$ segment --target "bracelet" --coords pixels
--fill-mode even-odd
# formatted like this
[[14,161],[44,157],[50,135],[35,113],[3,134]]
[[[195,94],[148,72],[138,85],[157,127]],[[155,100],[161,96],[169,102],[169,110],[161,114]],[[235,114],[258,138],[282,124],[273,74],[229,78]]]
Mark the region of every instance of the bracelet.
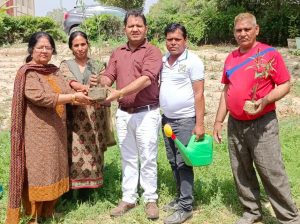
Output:
[[74,94],[72,94],[71,104],[73,105],[76,101],[76,95]]

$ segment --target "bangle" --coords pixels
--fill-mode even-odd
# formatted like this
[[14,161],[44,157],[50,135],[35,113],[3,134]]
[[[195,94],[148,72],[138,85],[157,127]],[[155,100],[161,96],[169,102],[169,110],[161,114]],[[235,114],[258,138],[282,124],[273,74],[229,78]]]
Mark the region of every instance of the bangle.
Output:
[[71,102],[72,106],[76,101],[76,95],[74,94],[72,94]]
[[217,120],[213,123],[221,123],[222,126],[223,122]]

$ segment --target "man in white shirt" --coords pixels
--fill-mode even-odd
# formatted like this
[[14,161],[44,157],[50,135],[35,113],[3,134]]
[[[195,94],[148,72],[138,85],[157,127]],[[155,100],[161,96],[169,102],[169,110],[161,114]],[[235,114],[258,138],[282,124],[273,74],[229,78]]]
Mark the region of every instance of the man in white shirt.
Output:
[[[196,134],[196,139],[201,139],[204,135],[204,115],[205,105],[203,93],[204,91],[204,67],[203,63],[199,57],[188,50],[186,46],[187,40],[187,33],[185,27],[176,23],[172,23],[165,29],[166,42],[166,46],[169,52],[163,58],[163,67],[161,75],[160,100],[160,107],[163,112],[162,119],[162,124],[170,124],[174,133],[183,144],[187,145],[192,134]],[[192,217],[193,191],[194,179],[193,167],[186,165],[180,153],[172,140],[167,138],[164,134],[164,139],[166,148],[167,156],[173,172],[177,188],[177,197],[163,208],[166,211],[174,210],[171,215],[164,219],[165,224],[183,223],[188,219]]]

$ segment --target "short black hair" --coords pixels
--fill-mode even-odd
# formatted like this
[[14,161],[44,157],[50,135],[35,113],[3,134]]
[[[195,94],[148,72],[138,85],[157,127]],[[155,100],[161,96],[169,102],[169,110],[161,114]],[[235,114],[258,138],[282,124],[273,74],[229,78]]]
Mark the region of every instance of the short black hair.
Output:
[[78,36],[80,36],[84,38],[86,41],[88,45],[89,43],[88,38],[86,33],[85,33],[81,31],[76,31],[72,32],[69,38],[68,43],[69,48],[72,49],[72,43],[74,39]]
[[50,34],[49,33],[40,31],[41,32],[37,32],[33,33],[29,39],[28,44],[28,48],[27,50],[29,55],[28,55],[25,60],[27,64],[29,62],[32,60],[32,56],[33,50],[37,43],[39,39],[43,37],[47,38],[53,50],[52,53],[53,55],[57,54],[56,48],[54,40]]
[[127,11],[127,12],[124,19],[124,24],[126,27],[129,16],[141,17],[145,26],[147,26],[147,22],[144,13],[143,15],[143,10],[141,9],[134,9]]
[[177,29],[181,30],[184,38],[185,40],[187,37],[187,33],[186,28],[182,25],[178,23],[172,23],[170,24],[166,27],[164,33],[166,37],[167,35],[167,34],[171,32],[172,33],[176,31]]

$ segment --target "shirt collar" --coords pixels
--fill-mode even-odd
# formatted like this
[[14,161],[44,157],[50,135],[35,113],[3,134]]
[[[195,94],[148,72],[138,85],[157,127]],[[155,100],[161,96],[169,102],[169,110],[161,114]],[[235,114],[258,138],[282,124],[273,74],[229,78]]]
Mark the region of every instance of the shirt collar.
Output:
[[[186,60],[188,55],[188,51],[186,48],[183,53],[179,56],[174,64],[177,64],[175,63],[179,62],[183,60]],[[167,62],[168,59],[170,55],[169,51],[163,58],[162,61],[163,59],[163,63]]]
[[[145,39],[143,43],[138,47],[135,49],[135,51],[141,49],[142,48],[146,48],[146,46],[148,43],[149,42]],[[127,43],[122,46],[121,45],[121,50],[125,50],[130,51],[132,50],[129,48],[129,42],[127,42]]]

